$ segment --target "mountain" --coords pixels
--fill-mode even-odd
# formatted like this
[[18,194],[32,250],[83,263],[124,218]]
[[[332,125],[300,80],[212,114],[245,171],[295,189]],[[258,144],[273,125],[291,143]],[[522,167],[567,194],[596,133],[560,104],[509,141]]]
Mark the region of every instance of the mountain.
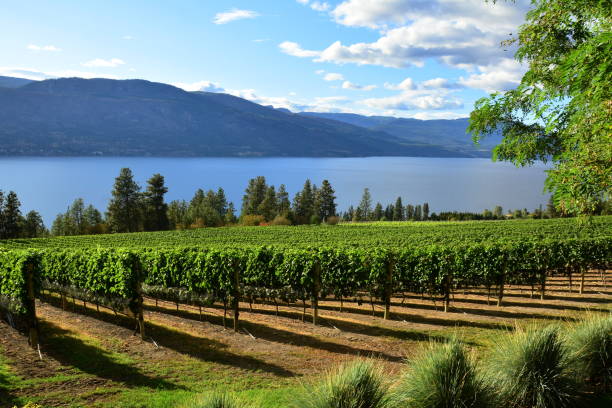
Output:
[[[39,81],[30,81],[18,87],[0,87],[0,155],[74,156],[78,155],[137,156],[286,156],[299,157],[416,156],[441,157],[468,157],[474,155],[458,150],[441,139],[432,144],[426,137],[408,138],[401,132],[393,132],[393,127],[384,128],[372,122],[357,125],[334,115],[327,117],[316,114],[297,114],[264,106],[227,94],[201,92],[188,92],[170,85],[140,80],[124,80],[64,78]],[[426,135],[427,129],[424,121],[422,132]],[[5,81],[16,85],[20,81]]]
[[490,157],[492,148],[501,142],[501,136],[492,136],[485,139],[477,146],[473,144],[470,134],[466,133],[469,119],[465,118],[450,120],[424,120],[377,116],[367,116],[343,113],[326,113],[302,112],[303,116],[330,119],[365,128],[372,130],[384,132],[397,137],[407,143],[423,143],[444,146],[449,149],[469,156],[480,157]]
[[34,81],[26,79],[20,78],[8,77],[4,76],[0,76],[0,87],[5,88],[17,88],[32,82]]

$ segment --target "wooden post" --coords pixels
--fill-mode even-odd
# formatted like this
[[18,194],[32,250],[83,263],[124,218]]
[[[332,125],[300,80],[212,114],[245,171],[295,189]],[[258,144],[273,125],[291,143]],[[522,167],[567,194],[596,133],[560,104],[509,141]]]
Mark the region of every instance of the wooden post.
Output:
[[504,292],[505,282],[505,276],[506,274],[505,267],[502,273],[499,288],[497,306],[500,307],[502,306]]
[[543,300],[545,299],[546,279],[546,271],[542,271],[541,284],[541,292],[540,299]]
[[240,281],[239,274],[239,270],[237,266],[234,266],[233,279],[233,287],[234,285],[232,296],[233,319],[234,323],[234,331],[238,333],[239,327],[239,285]]
[[583,294],[584,289],[585,277],[585,273],[586,269],[582,267],[580,268],[581,272],[581,278],[579,294]]
[[39,344],[39,331],[38,322],[36,314],[36,306],[35,299],[36,297],[34,285],[34,272],[35,274],[34,265],[28,264],[26,271],[28,303],[26,304],[27,310],[28,332],[29,337],[28,340],[31,347],[38,350]]
[[385,300],[384,320],[390,320],[390,309],[391,299],[393,288],[393,270],[395,266],[395,261],[392,259],[390,259],[387,265],[387,272],[385,286],[385,297],[384,302]]
[[313,277],[312,300],[312,319],[313,325],[317,325],[318,311],[318,295],[320,287],[320,264],[317,260],[313,272]]
[[144,317],[144,309],[143,305],[144,303],[144,299],[142,295],[142,282],[140,282],[137,287],[136,312],[137,326],[139,330],[142,341],[146,339],[146,335]]
[[452,276],[451,272],[448,272],[446,277],[445,280],[445,284],[444,305],[444,312],[448,312],[450,303],[450,296],[451,288]]

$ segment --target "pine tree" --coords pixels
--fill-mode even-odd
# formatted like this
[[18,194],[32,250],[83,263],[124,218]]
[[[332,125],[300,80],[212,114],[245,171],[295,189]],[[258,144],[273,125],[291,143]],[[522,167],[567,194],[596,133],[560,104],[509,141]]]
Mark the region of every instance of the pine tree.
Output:
[[328,180],[323,180],[321,187],[319,191],[320,211],[320,216],[322,221],[326,221],[330,217],[336,216],[337,207],[335,201],[336,199],[335,192]]
[[259,176],[250,180],[245,192],[243,199],[241,215],[262,215],[258,213],[258,209],[261,203],[264,199],[267,188],[265,177]]
[[379,221],[384,217],[384,213],[382,205],[380,202],[377,202],[377,203],[374,209],[373,215],[372,217],[374,221]]
[[429,210],[429,205],[427,202],[423,204],[423,220],[428,220],[429,218],[429,214],[430,208]]
[[41,237],[45,235],[46,231],[43,220],[41,216],[38,212],[34,211],[29,211],[23,221],[23,223],[21,235],[26,238],[34,238]]
[[[65,232],[66,235],[84,235],[86,232],[86,228],[84,216],[85,206],[83,198],[76,198],[68,210],[65,216],[67,218],[71,221],[72,230],[69,234]],[[66,228],[66,226],[63,227]]]
[[409,205],[406,206],[406,219],[409,220],[414,220],[415,216],[415,211],[414,206],[409,204]]
[[421,221],[422,219],[422,209],[421,205],[417,205],[415,208],[414,213],[414,217],[416,221]]
[[358,207],[359,213],[359,220],[370,220],[372,213],[372,200],[369,188],[365,188],[362,197],[361,201]]
[[276,194],[276,203],[278,215],[286,217],[290,213],[291,204],[289,198],[289,194],[287,193],[285,185],[281,184]]
[[160,174],[155,174],[146,182],[148,183],[147,188],[143,195],[144,197],[145,221],[145,230],[150,231],[158,231],[167,230],[169,227],[169,223],[167,213],[168,207],[164,200],[164,195],[168,192],[168,188],[165,185],[164,177]]
[[183,200],[173,200],[168,206],[168,213],[169,225],[170,229],[181,229],[186,227],[189,223],[187,219],[188,217],[188,204]]
[[225,215],[227,210],[228,203],[226,198],[225,193],[223,188],[219,187],[216,194],[215,199],[215,208],[219,214],[222,218],[226,216]]
[[294,199],[293,208],[294,213],[298,224],[302,224],[309,223],[310,219],[313,214],[314,200],[312,185],[309,179],[307,179],[301,192],[297,193]]
[[224,222],[226,225],[229,224],[234,224],[237,222],[237,218],[235,214],[235,208],[233,202],[229,202],[227,209],[224,216]]
[[108,217],[110,228],[112,232],[133,232],[141,230],[142,220],[142,197],[139,186],[133,179],[132,171],[128,168],[122,168],[119,175],[115,180],[114,188],[112,192],[112,196],[108,208]]
[[6,197],[3,212],[3,220],[4,238],[10,239],[19,237],[20,233],[20,223],[21,219],[20,202],[15,191],[10,191]]
[[257,212],[258,214],[263,216],[266,221],[271,221],[277,215],[277,211],[276,192],[274,186],[269,186],[266,191],[264,198],[258,207]]
[[401,197],[397,197],[394,207],[393,217],[393,221],[403,221],[405,217],[404,214],[404,206],[403,206]]
[[390,204],[386,206],[384,215],[386,220],[390,221],[393,220],[393,215],[395,211],[395,208],[393,204]]
[[85,233],[90,234],[98,234],[103,232],[103,221],[101,213],[94,206],[90,204],[85,209],[83,213],[84,221],[86,225]]

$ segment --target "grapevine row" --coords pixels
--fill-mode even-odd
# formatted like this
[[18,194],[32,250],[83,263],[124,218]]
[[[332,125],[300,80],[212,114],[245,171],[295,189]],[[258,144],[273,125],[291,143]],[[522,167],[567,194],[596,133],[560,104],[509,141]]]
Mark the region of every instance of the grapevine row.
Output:
[[[327,248],[291,249],[275,247],[241,248],[106,249],[30,250],[0,250],[0,306],[11,316],[21,317],[31,331],[36,331],[35,300],[45,290],[58,293],[64,303],[67,296],[106,306],[135,318],[144,337],[143,296],[202,306],[220,302],[234,310],[234,327],[238,327],[239,301],[258,299],[271,301],[302,302],[310,301],[315,324],[317,317],[317,300],[332,295],[339,300],[364,294],[385,302],[385,319],[389,317],[391,295],[401,292],[411,292],[443,297],[446,311],[453,289],[480,286],[498,288],[498,303],[502,304],[504,284],[537,285],[544,296],[547,275],[558,274],[584,273],[587,269],[606,269],[612,262],[612,238],[606,238],[508,242],[450,246],[434,245],[401,249],[377,248]],[[30,335],[32,343],[36,341],[35,333]]]

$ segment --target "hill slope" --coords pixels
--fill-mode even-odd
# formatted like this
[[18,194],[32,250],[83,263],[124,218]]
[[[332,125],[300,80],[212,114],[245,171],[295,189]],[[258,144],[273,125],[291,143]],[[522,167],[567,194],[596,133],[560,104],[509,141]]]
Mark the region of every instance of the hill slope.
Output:
[[125,80],[64,78],[30,83],[15,89],[0,88],[0,155],[70,155],[199,156],[318,156],[327,157],[358,156],[411,156],[460,157],[465,155],[445,148],[425,143],[412,143],[382,131],[355,126],[344,122],[287,113],[259,105],[240,98],[224,94],[185,91],[169,85],[139,80]]
[[501,138],[493,136],[485,139],[477,146],[473,144],[470,133],[465,133],[468,126],[468,119],[464,118],[452,120],[424,120],[377,116],[366,116],[354,114],[338,113],[325,113],[303,112],[303,116],[331,119],[377,131],[381,131],[397,137],[407,143],[419,143],[439,145],[462,154],[478,157],[490,157],[492,148],[500,142]]

